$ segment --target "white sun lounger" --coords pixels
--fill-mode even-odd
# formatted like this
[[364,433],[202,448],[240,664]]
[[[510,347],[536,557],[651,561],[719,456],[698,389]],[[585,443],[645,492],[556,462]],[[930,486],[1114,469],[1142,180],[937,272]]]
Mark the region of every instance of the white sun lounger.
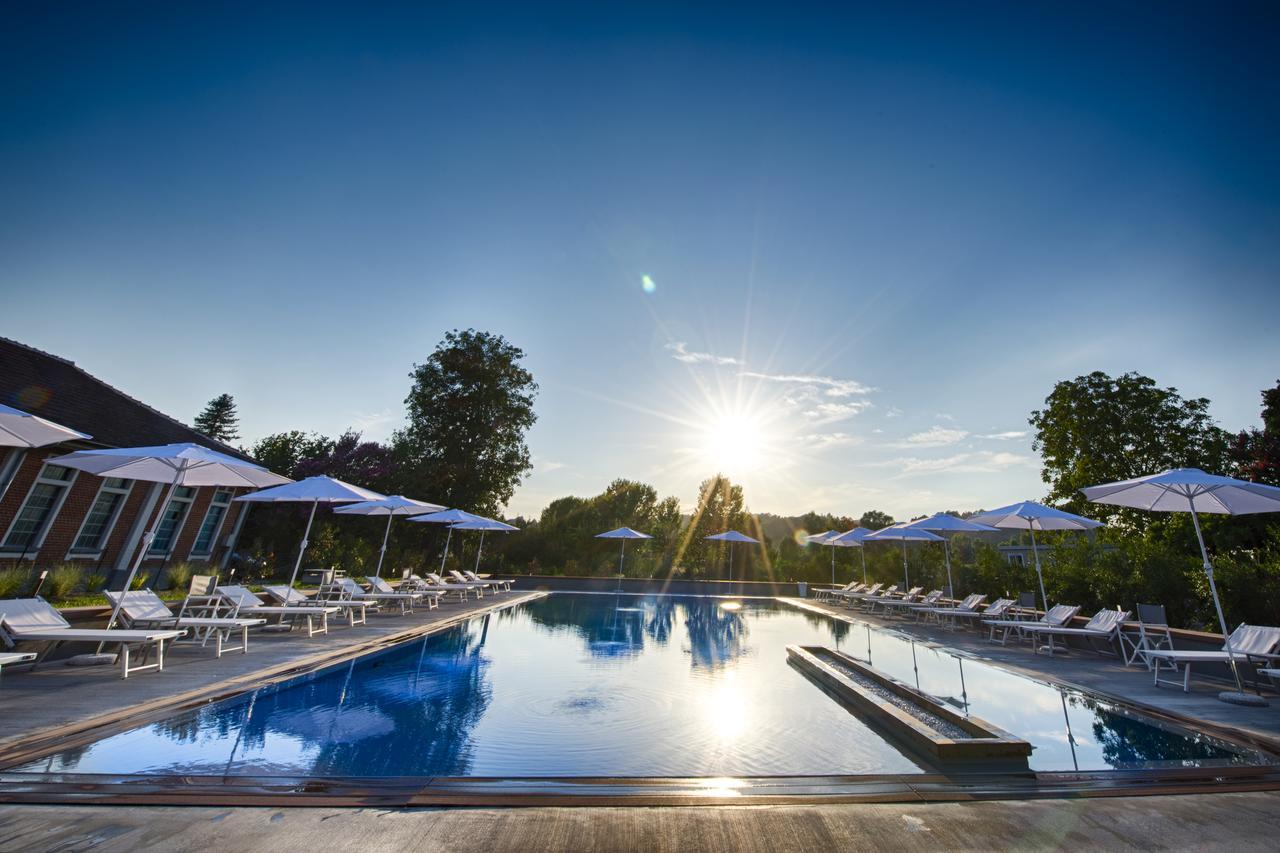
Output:
[[1016,600],[1007,598],[1000,598],[988,605],[984,609],[964,610],[960,608],[943,608],[936,611],[940,618],[948,618],[952,620],[953,627],[960,621],[978,622],[978,620],[1003,619],[1016,605]]
[[1146,651],[1173,648],[1171,632],[1164,605],[1143,604],[1139,603],[1137,607],[1138,625],[1138,637],[1135,642],[1132,635],[1121,630],[1119,634],[1126,667],[1138,660],[1150,670],[1153,665],[1142,655]]
[[492,582],[481,580],[473,580],[467,577],[455,570],[449,570],[448,575],[451,580],[458,583],[468,583],[473,585],[480,590],[488,590],[496,592],[496,585]]
[[484,590],[489,585],[484,582],[478,583],[456,578],[448,580],[442,577],[437,573],[428,572],[426,575],[427,579],[437,586],[446,586],[452,584],[458,584],[466,586],[468,590],[475,593],[478,598],[482,598]]
[[370,585],[372,594],[385,595],[405,595],[412,596],[411,602],[425,602],[429,609],[436,609],[439,604],[439,600],[445,593],[440,590],[410,590],[398,591],[390,586],[386,580],[376,576],[369,576],[365,579]]
[[905,614],[909,613],[914,609],[935,607],[944,593],[941,589],[931,591],[922,597],[908,598],[882,601],[880,605],[888,612]]
[[[1061,626],[1056,627],[1034,623],[1025,624],[1021,630],[1025,633],[1047,637],[1046,651],[1050,656],[1058,650],[1054,644],[1054,637],[1078,637],[1093,641],[1102,641],[1113,644],[1130,615],[1129,611],[1104,609],[1099,611],[1083,626],[1079,628]],[[1107,652],[1114,654],[1114,650]]]
[[472,584],[454,584],[434,581],[431,577],[426,578],[410,573],[402,583],[402,589],[407,589],[415,591],[432,590],[437,590],[446,594],[450,592],[456,593],[461,601],[466,601],[468,595],[473,589]]
[[865,598],[879,594],[884,585],[883,583],[877,583],[856,591],[848,592],[841,590],[830,591],[832,600],[843,600],[847,606],[851,606],[855,603]]
[[367,592],[353,579],[344,577],[336,580],[332,587],[326,589],[323,593],[330,596],[336,593],[344,600],[366,601],[372,603],[380,613],[385,606],[395,605],[399,607],[401,615],[412,613],[414,603],[422,600],[418,593],[406,592],[393,592],[389,593]]
[[[163,672],[164,642],[179,639],[186,631],[173,629],[155,630],[99,629],[73,629],[63,616],[42,598],[36,597],[27,599],[12,599],[0,601],[0,612],[4,612],[0,625],[0,638],[9,649],[20,642],[42,642],[50,644],[35,660],[37,665],[59,645],[68,642],[104,643],[118,646],[122,678],[127,678],[130,673],[152,669]],[[146,660],[153,647],[156,653],[156,663],[131,665],[131,653],[135,648],[141,652],[140,659]]]
[[322,599],[318,597],[312,598],[299,590],[291,588],[286,585],[270,585],[263,588],[270,598],[281,606],[296,607],[332,607],[346,613],[350,627],[367,623],[367,608],[374,605],[366,601]]
[[829,600],[834,599],[837,594],[854,593],[867,589],[867,585],[860,582],[852,581],[842,587],[823,588],[815,589],[813,595],[814,601],[823,602]]
[[219,585],[215,592],[235,605],[231,615],[238,617],[244,615],[251,617],[264,616],[278,616],[281,624],[288,618],[291,626],[303,619],[306,624],[308,637],[328,633],[328,618],[330,614],[340,612],[337,606],[266,606],[257,595],[243,586],[235,585]]
[[495,592],[500,591],[510,591],[512,582],[510,580],[487,578],[483,578],[474,572],[468,570],[461,573],[466,580],[473,582],[488,583],[493,586]]
[[890,607],[897,606],[893,603],[912,603],[920,599],[924,587],[914,587],[903,593],[898,593],[891,590],[880,596],[864,600],[863,604],[868,613],[874,612],[877,606],[883,607],[887,612]]
[[[988,596],[975,593],[967,596],[957,605],[946,607],[933,606],[916,610],[917,618],[934,619],[941,623],[943,619],[953,616],[957,613],[976,614]],[[954,628],[954,619],[951,624]]]
[[[1242,624],[1231,634],[1229,644],[1237,664],[1254,665],[1261,663],[1272,663],[1280,659],[1280,628]],[[1184,692],[1189,692],[1192,665],[1200,663],[1230,664],[1227,648],[1228,644],[1224,643],[1222,650],[1211,650],[1201,651],[1166,649],[1146,650],[1141,653],[1149,662],[1153,670],[1153,684],[1157,686],[1163,683],[1177,686],[1178,682],[1159,678],[1162,665],[1176,673],[1180,663],[1184,670],[1181,685]]]
[[[210,610],[205,610],[201,604],[202,615],[186,615],[187,604],[184,600],[183,611],[175,615],[164,601],[150,589],[124,591],[109,591],[104,594],[113,605],[120,604],[120,618],[125,627],[130,629],[169,628],[188,629],[189,636],[176,642],[199,643],[203,648],[212,637],[215,644],[215,657],[220,657],[224,651],[241,651],[247,654],[249,628],[265,625],[265,618],[235,618],[205,614],[218,613],[216,605]],[[241,635],[240,645],[229,645],[231,636],[235,631]]]
[[[6,652],[0,654],[0,672],[7,665],[14,665],[34,661],[37,657],[35,653],[23,652]],[[3,615],[0,613],[0,622],[3,622]]]
[[1051,608],[1046,614],[1036,621],[1016,620],[1004,620],[1000,619],[992,620],[984,619],[982,623],[990,627],[989,640],[994,642],[996,631],[1002,631],[1001,644],[1005,645],[1011,632],[1021,632],[1030,626],[1061,627],[1067,624],[1076,615],[1080,607],[1060,604]]

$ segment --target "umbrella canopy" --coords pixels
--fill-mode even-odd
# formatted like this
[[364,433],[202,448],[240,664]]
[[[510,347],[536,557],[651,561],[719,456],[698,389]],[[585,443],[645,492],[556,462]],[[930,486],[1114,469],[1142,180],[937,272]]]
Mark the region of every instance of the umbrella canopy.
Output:
[[452,530],[457,525],[468,522],[489,521],[483,517],[457,509],[447,509],[436,512],[412,517],[408,520],[415,522],[436,523],[449,525],[446,538],[446,546],[442,554],[441,565],[441,573],[444,570],[451,541]]
[[945,541],[943,538],[923,529],[905,527],[902,523],[878,530],[863,537],[863,541],[901,541],[904,571],[904,589],[910,589],[908,563],[906,545],[908,541],[923,541],[930,542]]
[[[863,547],[863,540],[875,531],[860,526],[841,534],[831,541],[835,547]],[[866,560],[865,547],[860,553],[864,585],[867,581]]]
[[[990,532],[996,532],[996,528],[981,524],[977,524],[947,513],[936,513],[935,515],[903,524],[907,528],[916,528],[938,533],[952,533],[965,532],[969,533]],[[944,549],[944,558],[948,580],[948,597],[954,599],[954,591],[951,566],[949,555],[949,541],[944,535],[943,539]]]
[[[179,443],[167,445],[126,448],[111,448],[77,451],[47,461],[104,477],[114,477],[152,482],[168,482],[169,487],[161,507],[150,528],[143,536],[140,547],[122,589],[129,590],[177,488],[207,486],[260,488],[290,482],[287,478],[278,475],[257,464],[191,443]],[[113,627],[125,598],[123,594],[113,608],[107,628]]]
[[710,541],[724,541],[730,543],[729,580],[733,580],[733,567],[734,543],[743,543],[758,544],[758,540],[734,530],[730,530],[717,534],[707,536],[703,539]]
[[387,516],[387,521],[378,562],[374,577],[380,577],[380,571],[384,561],[392,520],[397,516],[411,516],[442,510],[443,506],[412,499],[399,495],[391,495],[383,498],[339,506],[334,509],[335,513],[372,516]]
[[481,535],[476,557],[475,572],[479,570],[485,532],[508,532],[519,531],[518,527],[499,521],[486,518],[479,518],[472,521],[465,521],[452,525],[452,529],[467,530],[479,530]]
[[1035,535],[1036,530],[1086,530],[1103,526],[1100,522],[1030,501],[1025,501],[979,514],[970,518],[971,522],[1001,529],[1029,530],[1031,536],[1034,561],[1045,611],[1049,609],[1043,581],[1043,575]]
[[651,539],[652,536],[634,530],[628,527],[622,527],[599,534],[593,538],[618,539]]
[[1216,587],[1214,573],[1198,518],[1200,512],[1235,515],[1280,512],[1280,488],[1209,474],[1196,468],[1182,468],[1134,479],[1085,488],[1081,490],[1087,499],[1093,502],[1154,511],[1186,512],[1191,515],[1216,612],[1225,640],[1225,646],[1237,686],[1236,693],[1221,693],[1219,699],[1242,704],[1265,704],[1260,698],[1245,694],[1230,641],[1230,635]]
[[831,547],[831,582],[834,586],[836,582],[835,551],[835,539],[841,535],[841,531],[831,530],[822,533],[805,536],[806,542]]
[[0,403],[0,447],[37,448],[66,441],[91,439],[90,435],[77,431],[21,410]]
[[237,501],[272,503],[308,502],[312,504],[289,585],[291,589],[296,580],[305,551],[309,543],[308,536],[319,504],[349,503],[381,500],[387,496],[330,477],[320,475],[239,497]]
[[[619,571],[620,578],[625,574],[624,567],[626,541],[630,539],[649,539],[653,537],[628,527],[620,527],[597,535],[593,538],[616,539],[621,540]],[[619,589],[621,589],[621,579],[619,579]]]

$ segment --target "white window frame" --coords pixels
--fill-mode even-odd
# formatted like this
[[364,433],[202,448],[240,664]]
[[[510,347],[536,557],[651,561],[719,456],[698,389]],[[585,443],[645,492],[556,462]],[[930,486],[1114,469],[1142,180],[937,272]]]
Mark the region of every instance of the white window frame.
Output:
[[[179,486],[170,500],[161,510],[161,520],[167,511],[168,504],[175,502],[185,504],[183,509],[174,526],[172,540],[164,552],[154,551],[152,546],[147,547],[144,559],[149,560],[167,559],[173,554],[198,493],[198,487],[185,487]],[[181,497],[179,493],[184,488],[192,489],[189,497]],[[157,537],[159,534],[159,528],[157,524]]]
[[[101,478],[101,484],[82,520],[81,525],[72,539],[65,560],[85,559],[96,559],[102,555],[127,504],[135,481],[123,478]],[[105,525],[102,533],[100,546],[95,549],[78,549],[76,545],[85,529],[95,506],[104,492],[119,494],[121,498]],[[124,486],[110,485],[112,479],[123,479]]]
[[[0,555],[10,558],[16,556],[20,557],[25,552],[27,559],[34,560],[42,547],[49,531],[60,512],[78,477],[79,471],[70,467],[71,477],[67,480],[46,479],[44,475],[47,467],[53,463],[42,459],[41,467],[0,540]],[[31,544],[25,548],[9,548],[4,545],[8,540],[38,485],[52,485],[64,488],[52,507],[40,530]],[[68,467],[55,464],[55,467]]]
[[[226,487],[215,487],[209,504],[193,539],[192,548],[188,555],[189,558],[206,559],[211,558],[213,553],[216,549],[219,536],[228,516],[234,497],[234,489]],[[209,546],[207,550],[197,552],[195,549],[199,542],[200,534],[209,515],[217,507],[221,507],[223,511],[209,540]],[[222,491],[227,496],[224,502],[218,504],[218,495]]]

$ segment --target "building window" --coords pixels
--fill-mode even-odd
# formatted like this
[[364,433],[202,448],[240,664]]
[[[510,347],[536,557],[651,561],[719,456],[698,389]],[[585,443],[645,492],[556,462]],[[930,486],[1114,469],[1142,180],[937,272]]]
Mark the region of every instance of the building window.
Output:
[[199,531],[192,551],[192,555],[206,556],[210,555],[213,549],[218,531],[225,516],[231,500],[231,489],[218,489],[214,494],[207,512]]
[[9,529],[3,543],[3,551],[26,551],[39,547],[46,531],[67,493],[76,473],[73,469],[51,464],[45,464]]
[[80,531],[71,549],[73,553],[97,553],[102,550],[129,493],[132,481],[120,478],[108,478],[103,481],[102,486],[92,506],[86,516]]
[[195,494],[195,487],[178,487],[165,510],[160,521],[155,538],[147,554],[154,556],[166,555],[172,550],[176,537],[189,510]]

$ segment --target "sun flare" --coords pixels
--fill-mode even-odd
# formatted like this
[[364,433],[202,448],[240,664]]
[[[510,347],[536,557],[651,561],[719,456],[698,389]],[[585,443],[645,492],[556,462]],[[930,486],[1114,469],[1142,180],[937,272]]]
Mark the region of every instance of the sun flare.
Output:
[[705,459],[718,470],[730,475],[744,475],[759,469],[764,457],[768,439],[760,419],[743,413],[722,414],[714,418],[705,430],[702,452]]

